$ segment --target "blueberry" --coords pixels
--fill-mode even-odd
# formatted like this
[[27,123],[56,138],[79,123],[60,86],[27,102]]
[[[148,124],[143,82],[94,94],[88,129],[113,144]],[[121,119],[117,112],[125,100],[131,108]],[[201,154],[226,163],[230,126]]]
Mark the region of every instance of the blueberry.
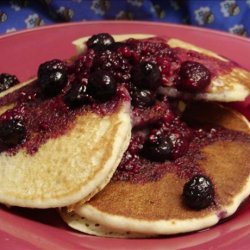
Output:
[[154,90],[158,88],[160,84],[161,74],[161,73],[158,66],[154,63],[148,62],[142,62],[132,68],[131,73],[131,80],[133,84],[142,89],[147,89]]
[[85,104],[89,104],[91,100],[91,98],[87,93],[87,89],[86,85],[80,84],[73,84],[71,88],[69,90],[64,97],[64,100],[66,104],[72,108],[76,108]]
[[45,75],[50,72],[55,70],[56,71],[66,71],[66,67],[64,62],[58,59],[54,59],[49,61],[48,61],[40,65],[38,71],[38,77],[43,77],[41,76]]
[[108,49],[115,51],[117,51],[119,49],[123,48],[125,46],[123,42],[115,42],[111,43],[108,47]]
[[145,90],[135,89],[132,93],[132,105],[136,107],[142,108],[144,107],[148,107],[153,105],[155,100],[155,96],[154,93],[149,90]]
[[53,96],[59,93],[63,88],[66,84],[68,79],[67,74],[67,70],[65,65],[64,62],[57,59],[55,59],[44,63],[39,66],[38,73],[38,81],[44,94],[49,96]]
[[11,119],[2,121],[0,124],[0,140],[3,145],[9,148],[17,145],[23,142],[26,137],[26,129],[22,119],[17,118],[13,118]]
[[18,82],[19,84],[19,81],[15,75],[7,74],[8,73],[3,73],[1,74],[0,75],[0,92],[1,92],[8,89],[13,86],[17,84]]
[[90,74],[88,81],[88,84],[87,89],[89,94],[95,99],[102,102],[102,101],[106,101],[112,98],[116,93],[116,89],[117,85],[116,82],[111,74],[107,72],[102,70],[98,70]]
[[214,194],[214,189],[211,181],[208,177],[201,175],[195,175],[184,185],[183,192],[183,196],[185,204],[191,208],[199,210],[207,207],[213,202],[215,193]]
[[211,74],[209,70],[203,65],[197,62],[190,61],[186,61],[181,64],[177,79],[177,89],[182,91],[193,92],[199,92],[205,90],[205,89],[209,84],[211,80]]
[[88,39],[87,43],[87,47],[96,50],[103,50],[107,48],[115,42],[113,37],[110,34],[106,33],[101,33],[94,35]]
[[161,162],[163,162],[171,158],[171,153],[173,145],[170,139],[167,135],[159,134],[156,133],[155,135],[150,135],[146,140],[144,144],[141,152],[143,157],[144,157],[152,161]]

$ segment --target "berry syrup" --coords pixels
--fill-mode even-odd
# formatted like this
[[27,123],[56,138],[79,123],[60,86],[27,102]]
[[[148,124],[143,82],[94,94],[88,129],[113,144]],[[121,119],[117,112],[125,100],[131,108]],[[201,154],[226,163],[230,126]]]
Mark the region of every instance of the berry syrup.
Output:
[[[35,154],[40,146],[50,139],[64,135],[73,127],[77,117],[87,112],[92,112],[103,116],[115,112],[122,101],[128,101],[132,99],[132,105],[131,114],[133,122],[133,134],[129,148],[125,154],[113,180],[123,180],[137,182],[153,181],[160,177],[167,171],[177,172],[181,177],[199,171],[192,156],[198,147],[212,142],[211,139],[204,140],[210,132],[204,131],[196,137],[196,131],[188,126],[181,120],[178,105],[178,100],[171,100],[158,94],[158,86],[176,86],[180,75],[181,65],[187,61],[196,62],[195,66],[189,65],[190,72],[197,72],[197,68],[200,76],[210,80],[220,72],[230,71],[234,67],[233,63],[225,62],[194,52],[178,48],[170,48],[164,39],[154,38],[143,40],[129,39],[123,42],[115,42],[110,35],[104,33],[100,36],[93,36],[87,43],[88,49],[72,62],[62,62],[57,59],[41,64],[38,71],[38,79],[12,93],[6,95],[0,99],[0,107],[16,104],[13,108],[3,113],[0,117],[0,123],[12,119],[20,119],[25,127],[25,138],[17,144],[6,149],[4,139],[0,140],[0,149],[14,155],[21,149],[25,149],[28,154]],[[141,153],[144,143],[149,138],[158,138],[155,142],[157,152],[164,155],[164,150],[168,149],[168,158],[163,162],[151,161],[149,157],[143,157]],[[209,86],[209,82],[201,80],[203,87],[198,86],[196,91],[204,91]],[[228,138],[233,132],[218,132],[218,141],[221,133],[223,138]],[[160,139],[161,135],[170,138],[164,141]],[[192,91],[194,91],[196,85],[192,83]],[[203,64],[198,68],[196,63]],[[143,155],[147,155],[147,147]],[[221,128],[217,131],[226,131]]]

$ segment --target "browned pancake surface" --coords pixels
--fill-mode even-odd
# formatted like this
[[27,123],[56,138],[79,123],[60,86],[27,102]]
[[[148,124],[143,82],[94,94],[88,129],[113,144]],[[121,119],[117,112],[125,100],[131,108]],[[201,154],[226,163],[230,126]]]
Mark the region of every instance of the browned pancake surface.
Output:
[[[201,154],[197,163],[206,175],[210,176],[215,186],[216,194],[216,204],[206,209],[198,211],[187,208],[183,203],[181,197],[183,186],[187,179],[182,179],[172,173],[166,173],[163,178],[157,181],[144,184],[136,184],[118,181],[110,183],[88,203],[97,209],[108,214],[123,216],[129,218],[149,220],[162,220],[200,218],[212,213],[220,211],[220,208],[229,205],[232,201],[233,197],[242,191],[250,172],[250,166],[248,158],[250,154],[250,139],[246,140],[226,141],[218,141],[203,148]],[[216,105],[213,106],[199,103],[199,105],[194,105],[187,109],[187,116],[192,120],[204,121],[249,133],[249,128],[240,115],[230,110],[222,108]]]

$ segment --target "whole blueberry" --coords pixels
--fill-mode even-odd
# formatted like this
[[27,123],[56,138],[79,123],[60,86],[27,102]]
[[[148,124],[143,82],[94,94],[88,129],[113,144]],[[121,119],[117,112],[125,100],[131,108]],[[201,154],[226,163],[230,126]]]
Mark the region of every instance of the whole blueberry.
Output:
[[89,94],[95,99],[102,102],[111,99],[116,93],[116,91],[117,85],[115,80],[111,74],[105,71],[101,70],[98,70],[91,73],[88,79],[88,84],[87,89]]
[[57,59],[53,59],[55,60],[48,61],[40,65],[38,71],[38,81],[44,94],[49,96],[53,96],[57,94],[63,89],[66,84],[68,79],[67,74],[67,70],[65,65],[64,62]]
[[214,196],[215,194],[212,182],[211,181],[208,177],[201,175],[195,175],[184,185],[183,192],[183,197],[185,204],[191,208],[198,210],[208,207],[214,200]]
[[141,62],[132,68],[131,73],[131,80],[134,85],[142,89],[145,89],[154,90],[158,88],[160,84],[161,74],[160,70],[157,64],[150,62]]
[[177,89],[182,91],[193,92],[199,92],[205,90],[211,81],[211,74],[209,70],[203,65],[197,62],[190,61],[186,61],[182,63],[180,68],[179,71],[177,79]]
[[91,98],[87,93],[87,89],[86,85],[81,84],[77,83],[79,84],[73,84],[72,86],[66,94],[65,93],[64,99],[65,103],[72,108],[76,108],[81,106],[85,104],[89,104],[91,100]]
[[3,145],[7,147],[12,147],[17,145],[23,142],[26,137],[26,129],[22,119],[16,118],[10,118],[12,119],[5,120],[1,122],[0,123],[0,140]]
[[0,75],[0,92],[1,92],[8,89],[13,86],[17,84],[18,82],[19,84],[19,81],[15,75],[12,75],[7,73],[3,73],[1,74]]
[[52,60],[44,62],[44,63],[39,66],[38,71],[38,77],[43,77],[41,76],[45,75],[50,72],[55,70],[56,71],[66,71],[66,67],[64,62],[62,60],[56,59],[52,59]]
[[167,135],[160,134],[156,134],[154,135],[150,135],[146,140],[144,144],[141,152],[143,157],[144,157],[152,161],[161,162],[163,162],[171,158],[171,153],[173,145],[170,139]]
[[96,34],[89,38],[86,44],[87,44],[87,47],[96,50],[103,50],[107,48],[115,42],[113,37],[110,34],[106,33],[98,33],[100,34]]
[[144,107],[148,107],[154,104],[155,100],[155,96],[153,92],[149,90],[147,90],[135,89],[132,93],[131,95],[132,99],[132,105],[136,107],[142,108]]

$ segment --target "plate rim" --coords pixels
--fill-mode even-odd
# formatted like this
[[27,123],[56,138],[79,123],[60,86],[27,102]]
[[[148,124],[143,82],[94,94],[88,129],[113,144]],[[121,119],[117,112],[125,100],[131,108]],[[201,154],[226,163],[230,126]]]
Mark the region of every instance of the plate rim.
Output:
[[127,21],[129,20],[123,21],[105,20],[99,21],[101,20],[97,20],[95,21],[79,21],[67,23],[52,24],[48,24],[31,28],[21,30],[8,33],[4,33],[0,35],[0,39],[5,39],[14,36],[16,36],[32,32],[34,32],[42,30],[53,29],[62,27],[88,25],[99,25],[103,24],[116,25],[124,25],[128,24],[129,25],[133,24],[140,25],[161,26],[176,28],[179,28],[191,31],[197,31],[204,32],[216,35],[222,36],[233,39],[241,40],[241,41],[249,43],[250,42],[250,38],[236,35],[234,34],[223,31],[211,29],[211,28],[196,26],[182,24],[178,24],[166,22],[162,22],[142,21]]

